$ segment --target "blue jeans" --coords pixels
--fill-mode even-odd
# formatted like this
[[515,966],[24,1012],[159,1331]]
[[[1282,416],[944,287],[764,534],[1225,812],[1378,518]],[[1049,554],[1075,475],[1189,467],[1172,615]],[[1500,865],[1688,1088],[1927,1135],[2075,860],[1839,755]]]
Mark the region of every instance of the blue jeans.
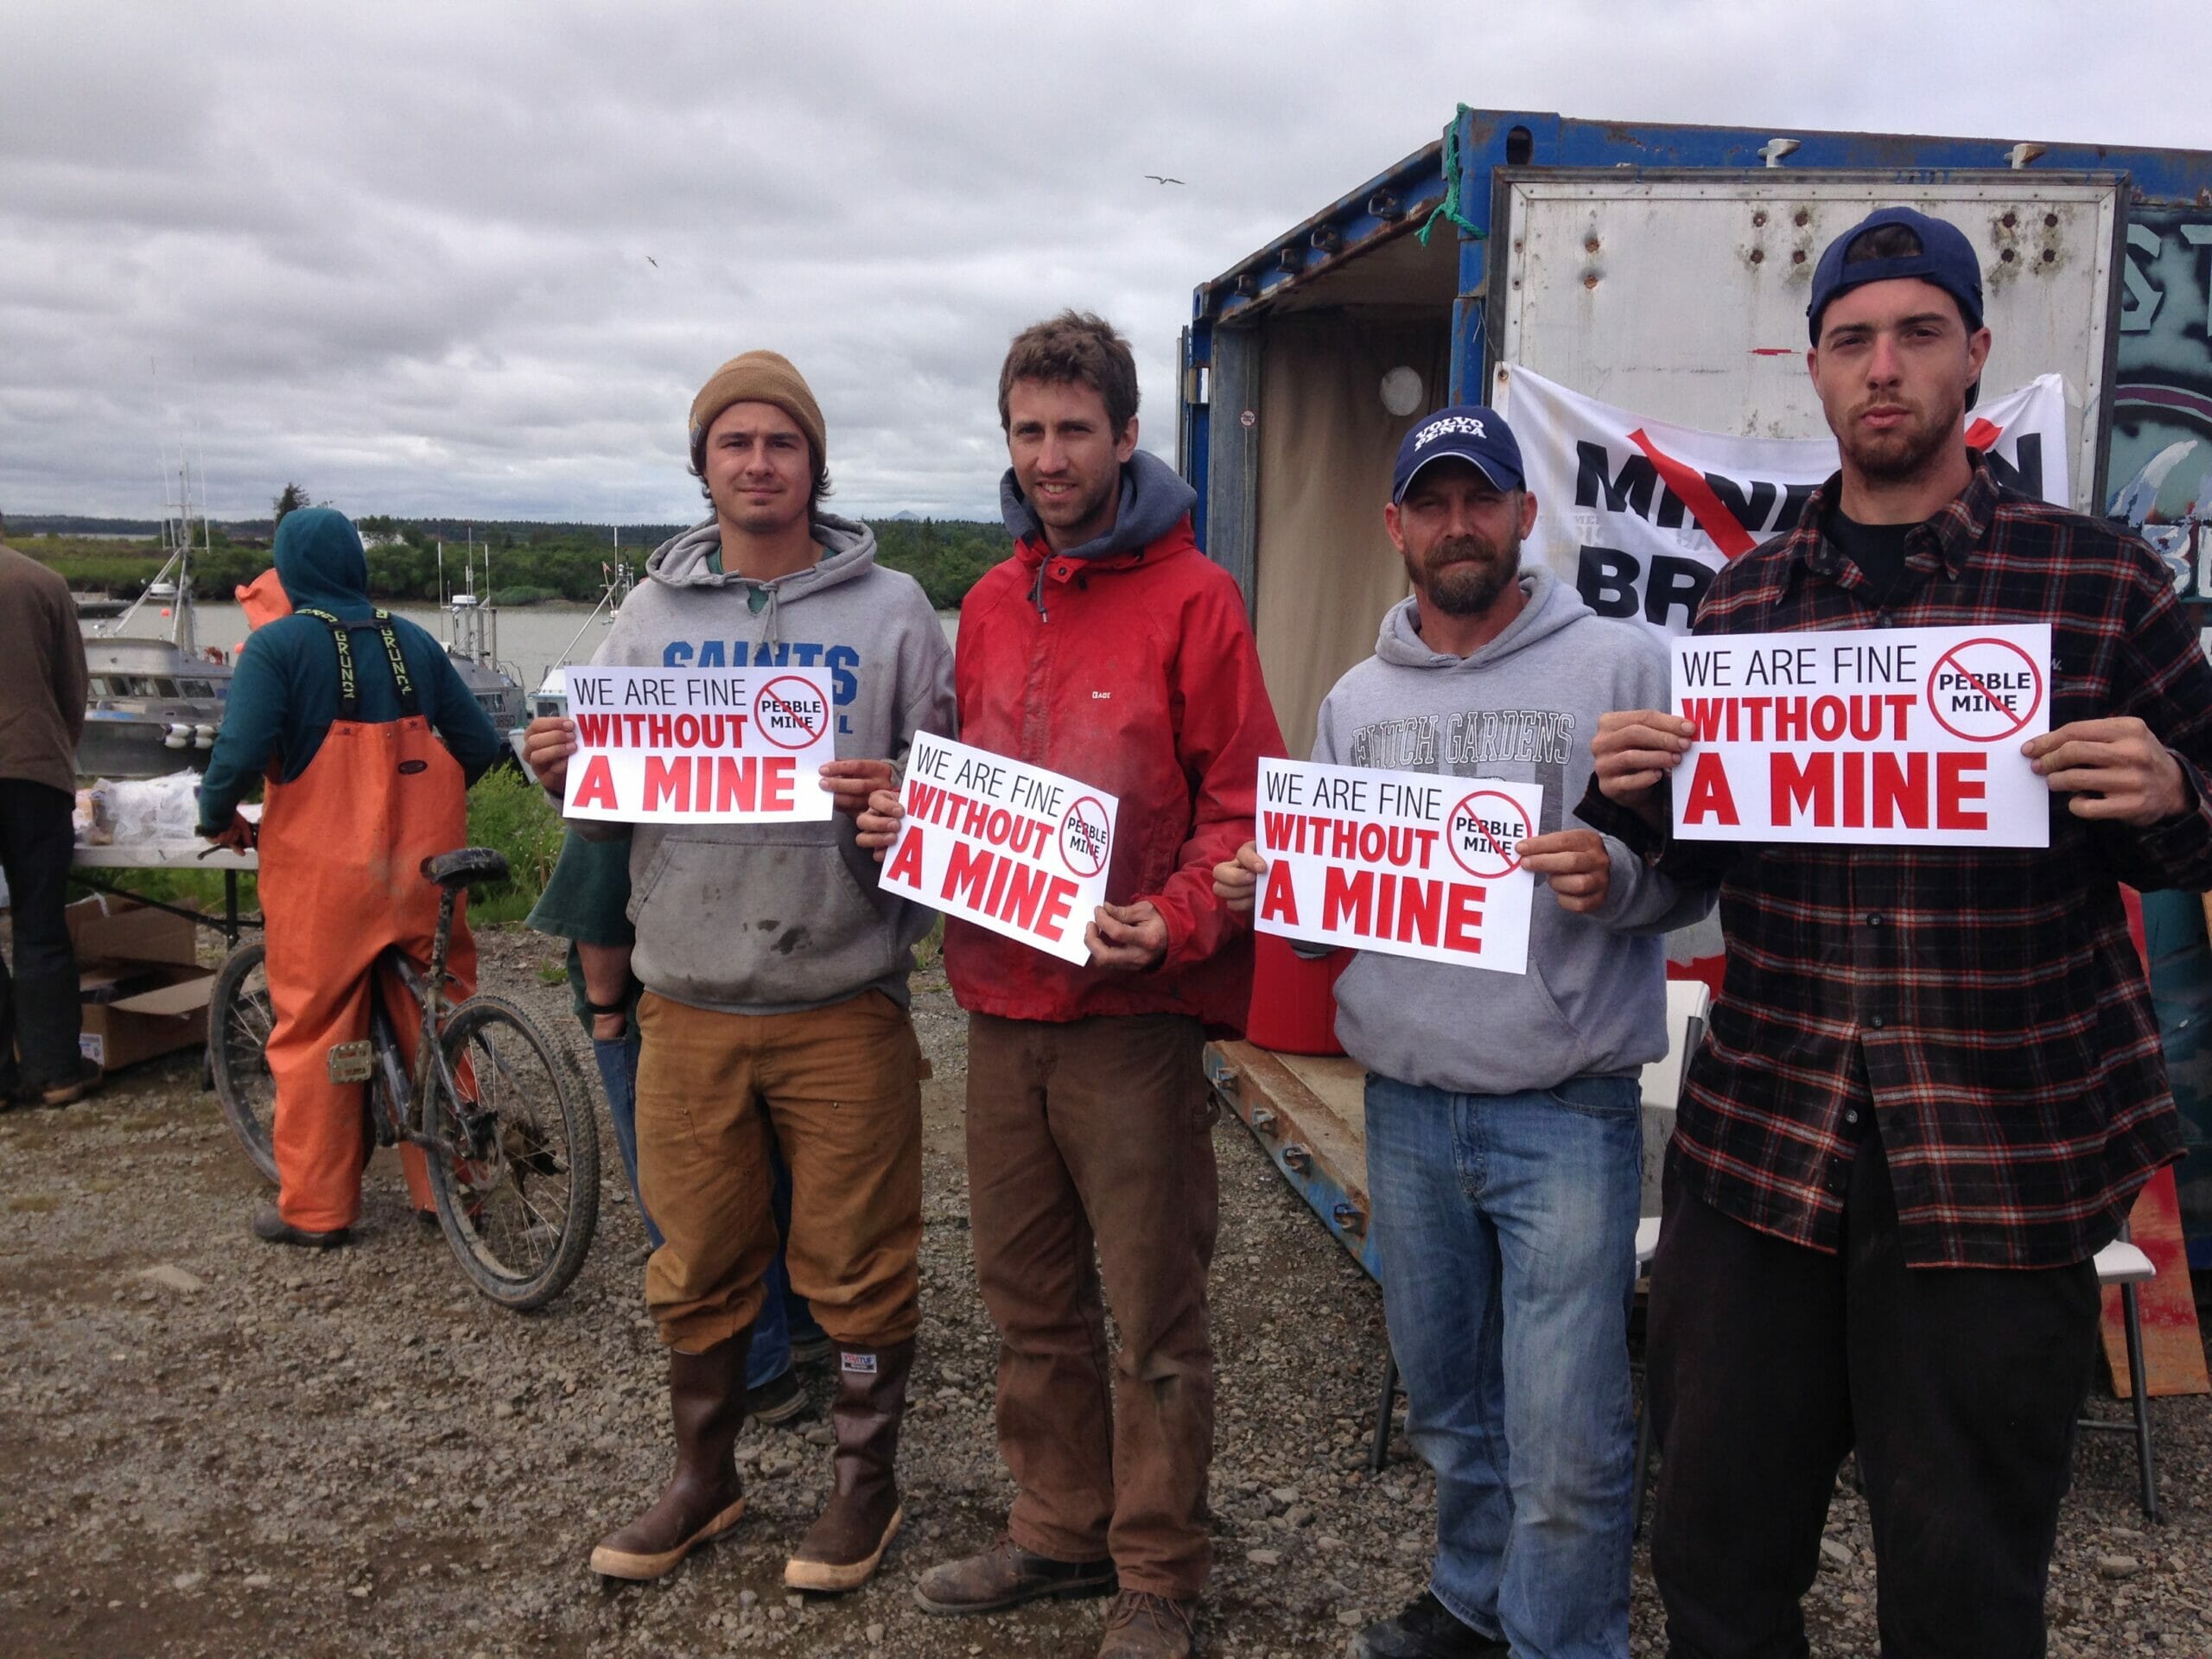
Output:
[[[791,1336],[795,1330],[803,1338],[822,1333],[804,1300],[791,1293],[783,1250],[779,1249],[766,1272],[763,1308],[754,1323],[747,1367],[747,1387],[758,1389],[782,1376],[791,1366]],[[593,1041],[594,1058],[605,1090],[619,1150],[650,1246],[658,1249],[664,1239],[645,1208],[639,1184],[633,1093],[640,1044],[634,1029],[623,1039]],[[779,1155],[773,1158],[772,1205],[780,1236],[789,1236],[792,1180]]]
[[1447,1609],[1480,1634],[1509,1641],[1517,1659],[1624,1659],[1628,1651],[1633,1438],[1627,1342],[1642,1149],[1638,1084],[1632,1079],[1584,1077],[1548,1091],[1500,1096],[1456,1094],[1370,1074],[1366,1086],[1367,1175],[1391,1343],[1407,1390],[1408,1436],[1437,1478],[1438,1551],[1430,1588]]

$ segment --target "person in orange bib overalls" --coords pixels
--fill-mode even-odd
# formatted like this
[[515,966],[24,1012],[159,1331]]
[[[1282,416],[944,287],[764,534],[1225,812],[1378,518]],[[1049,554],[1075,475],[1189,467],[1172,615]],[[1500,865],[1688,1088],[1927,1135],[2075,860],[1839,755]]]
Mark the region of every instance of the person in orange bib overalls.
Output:
[[[280,1179],[279,1200],[256,1215],[254,1234],[269,1242],[323,1249],[344,1243],[358,1217],[365,1143],[363,1084],[331,1082],[328,1050],[368,1036],[372,978],[381,951],[396,945],[427,971],[439,893],[419,872],[423,859],[466,844],[466,789],[500,755],[502,743],[440,644],[424,630],[369,605],[365,554],[356,528],[339,512],[317,507],[288,513],[277,530],[274,563],[293,613],[258,628],[239,664],[200,796],[200,833],[223,845],[251,846],[257,836],[237,804],[259,777],[269,780],[257,836],[270,990],[275,1020],[266,1053],[277,1089],[273,1138]],[[474,990],[474,941],[458,912],[448,957],[453,997]],[[415,1208],[430,1209],[427,1169],[419,1149],[405,1147],[402,1155]],[[397,983],[384,988],[403,1045],[412,1050],[417,1023]]]

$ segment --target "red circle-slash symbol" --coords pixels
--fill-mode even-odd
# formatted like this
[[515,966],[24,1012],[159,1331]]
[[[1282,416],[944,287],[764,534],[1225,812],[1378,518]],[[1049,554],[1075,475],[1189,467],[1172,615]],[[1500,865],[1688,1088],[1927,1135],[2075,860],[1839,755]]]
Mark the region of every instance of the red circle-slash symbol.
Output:
[[1059,836],[1063,856],[1071,872],[1086,880],[1103,870],[1109,849],[1110,836],[1103,804],[1094,797],[1084,796],[1073,802],[1062,819]]
[[1999,742],[2023,730],[2041,707],[2044,688],[2044,675],[2029,652],[2007,639],[1984,638],[1963,641],[1938,658],[1923,683],[1923,696],[1933,719],[1954,737],[1977,743]]
[[1470,874],[1484,880],[1497,880],[1510,874],[1521,865],[1514,847],[1533,832],[1527,814],[1513,798],[1497,790],[1471,791],[1454,806],[1447,821],[1446,845],[1455,861]]
[[[811,683],[797,676],[784,675],[767,680],[756,696],[754,715],[757,727],[772,744],[788,750],[802,750],[820,741],[827,729],[830,700]],[[794,731],[798,734],[794,739],[786,734]]]

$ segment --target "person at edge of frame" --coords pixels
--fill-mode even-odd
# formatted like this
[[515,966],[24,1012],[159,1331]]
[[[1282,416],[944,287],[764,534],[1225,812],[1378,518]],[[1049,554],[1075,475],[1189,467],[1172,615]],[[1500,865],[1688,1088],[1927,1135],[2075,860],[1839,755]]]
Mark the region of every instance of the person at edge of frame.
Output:
[[[1187,1655],[1211,1554],[1205,1491],[1212,1442],[1214,1373],[1205,1288],[1218,1219],[1211,1102],[1200,1058],[1206,1029],[1240,1027],[1250,1000],[1249,931],[1213,896],[1210,870],[1251,835],[1258,760],[1281,748],[1240,591],[1193,539],[1191,486],[1138,445],[1138,384],[1128,344],[1101,318],[1070,311],[1026,329],[1014,340],[1000,375],[999,410],[1011,461],[1000,491],[1014,552],[980,580],[963,602],[956,669],[963,738],[976,747],[1084,780],[1120,801],[1104,902],[1086,925],[1087,964],[1071,963],[958,919],[947,922],[945,963],[955,997],[969,1014],[966,1132],[972,1235],[981,1291],[1001,1338],[996,1404],[998,1445],[1019,1489],[1004,1534],[981,1554],[931,1567],[916,1587],[923,1608],[944,1615],[988,1613],[1037,1599],[1114,1592],[1099,1651],[1102,1659]],[[899,800],[881,791],[861,818],[862,841],[881,853],[897,830]],[[1121,1340],[1109,1361],[1101,1298],[1102,1279]]]
[[[395,945],[427,972],[435,940],[441,890],[421,874],[422,861],[467,845],[467,788],[505,752],[500,740],[441,644],[427,632],[369,603],[366,554],[356,527],[339,511],[317,506],[288,512],[276,530],[273,563],[291,612],[261,625],[239,658],[199,796],[198,832],[221,846],[259,849],[258,881],[273,1025],[265,1053],[276,1092],[271,1140],[279,1173],[278,1200],[257,1212],[251,1229],[264,1242],[310,1249],[343,1244],[359,1216],[366,1144],[362,1084],[331,1080],[328,1051],[369,1036],[371,995],[382,995],[410,1064],[420,1027],[404,985],[376,968],[383,950]],[[462,893],[456,905],[446,960],[454,1001],[474,994],[477,957]],[[427,1162],[420,1147],[402,1146],[402,1163],[416,1214],[432,1213]],[[245,793],[265,777],[264,808],[257,826],[236,810]]]
[[[601,665],[647,667],[702,662],[843,664],[835,673],[838,756],[821,769],[838,808],[829,822],[687,826],[581,823],[587,838],[627,837],[640,1049],[634,1104],[641,1199],[664,1236],[645,1268],[645,1299],[668,1352],[677,1467],[656,1502],[592,1550],[592,1570],[618,1580],[656,1580],[740,1522],[746,1505],[733,1451],[745,1414],[747,1355],[779,1236],[771,1200],[771,1142],[780,1147],[793,1182],[787,1270],[836,1348],[832,1497],[785,1562],[785,1584],[799,1591],[849,1592],[872,1576],[904,1520],[894,1464],[918,1322],[921,1055],[907,1010],[912,944],[931,927],[931,913],[878,889],[873,861],[855,845],[853,817],[874,789],[890,786],[915,732],[950,733],[953,712],[950,646],[918,582],[876,563],[874,533],[821,507],[829,486],[824,420],[807,382],[780,354],[753,350],[728,361],[702,385],[690,411],[690,453],[713,516],[656,549],[594,658]],[[525,732],[524,761],[558,799],[575,746],[573,720],[541,716]]]
[[2125,530],[2005,487],[1961,433],[1990,348],[1978,258],[1959,228],[1897,207],[1847,229],[1822,252],[1810,288],[1808,368],[1841,457],[1795,528],[1719,570],[1693,625],[1697,634],[2050,623],[2052,729],[2020,747],[2050,791],[2049,849],[1728,843],[1675,838],[1669,788],[1695,728],[1657,708],[1606,716],[1594,741],[1595,782],[1580,810],[1682,882],[1717,888],[1726,946],[1724,985],[1688,1080],[1665,1169],[1662,1236],[1651,1272],[1649,1380],[1662,1459],[1654,1521],[1654,1565],[1673,1654],[1701,1659],[1807,1653],[1803,1613],[1837,1467],[1854,1449],[1872,1520],[1882,1650],[1897,1656],[2043,1654],[2046,1580],[2080,1408],[2092,1376],[2101,1302],[2092,1257],[2119,1230],[2142,1183],[2183,1149],[2144,971],[2126,925],[2120,887],[2212,887],[2212,672],[2157,557]]
[[[627,918],[629,847],[623,841],[590,841],[570,824],[548,882],[525,925],[568,942],[567,969],[575,1014],[589,1038],[620,1154],[650,1250],[659,1248],[663,1237],[643,1202],[638,1179],[634,1099],[640,1045],[635,1022],[639,985],[629,969],[635,933]],[[791,1294],[783,1249],[779,1246],[767,1269],[762,1307],[754,1323],[747,1369],[747,1414],[764,1425],[780,1426],[804,1415],[809,1402],[797,1367],[826,1360],[832,1346],[802,1299]],[[772,1198],[780,1237],[789,1231],[790,1177],[772,1144]]]
[[76,749],[86,716],[88,671],[76,607],[60,575],[5,544],[5,524],[0,521],[0,868],[10,896],[14,969],[0,966],[0,1110],[16,1103],[66,1107],[98,1087],[102,1069],[80,1053],[80,982],[65,907],[73,853]]
[[[1606,711],[1647,705],[1666,690],[1665,655],[1640,627],[1600,619],[1545,568],[1522,569],[1521,550],[1539,514],[1512,429],[1494,410],[1465,404],[1433,412],[1403,435],[1383,520],[1413,592],[1383,617],[1374,655],[1344,675],[1320,707],[1313,760],[1342,766],[1375,764],[1376,737],[1426,722],[1433,756],[1452,755],[1445,723],[1549,734],[1531,752],[1467,753],[1439,770],[1544,785],[1537,830],[1512,849],[1535,878],[1525,973],[1517,976],[1361,950],[1335,985],[1338,1040],[1365,1068],[1367,1173],[1391,1345],[1407,1388],[1408,1435],[1437,1476],[1436,1552],[1430,1586],[1403,1611],[1361,1631],[1352,1650],[1365,1659],[1626,1659],[1634,1477],[1628,1338],[1642,1166],[1640,1070],[1666,1052],[1663,934],[1704,915],[1710,895],[1681,892],[1612,838],[1560,823],[1590,776],[1586,735]],[[1247,913],[1269,865],[1249,842],[1215,872],[1217,892]]]

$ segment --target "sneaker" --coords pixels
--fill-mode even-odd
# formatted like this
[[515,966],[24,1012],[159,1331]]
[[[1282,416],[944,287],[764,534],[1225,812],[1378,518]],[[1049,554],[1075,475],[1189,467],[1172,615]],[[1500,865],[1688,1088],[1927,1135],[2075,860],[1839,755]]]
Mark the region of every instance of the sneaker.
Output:
[[1195,1639],[1195,1604],[1151,1592],[1123,1591],[1117,1594],[1108,1613],[1097,1659],[1189,1659]]
[[797,1419],[808,1410],[809,1399],[793,1369],[788,1369],[769,1382],[747,1390],[746,1414],[763,1427],[779,1426]]
[[812,1335],[803,1337],[793,1336],[789,1344],[793,1365],[810,1365],[818,1363],[827,1359],[834,1351],[835,1345],[829,1335],[817,1327]]
[[971,1556],[938,1564],[926,1571],[916,1585],[915,1599],[927,1611],[943,1616],[991,1613],[1046,1597],[1072,1599],[1108,1594],[1116,1587],[1116,1570],[1110,1560],[1067,1563],[1024,1550],[1003,1533],[988,1549]]
[[1354,1659],[1508,1659],[1510,1647],[1502,1638],[1484,1636],[1457,1618],[1431,1592],[1427,1591],[1395,1617],[1366,1626],[1354,1639],[1351,1650]]

